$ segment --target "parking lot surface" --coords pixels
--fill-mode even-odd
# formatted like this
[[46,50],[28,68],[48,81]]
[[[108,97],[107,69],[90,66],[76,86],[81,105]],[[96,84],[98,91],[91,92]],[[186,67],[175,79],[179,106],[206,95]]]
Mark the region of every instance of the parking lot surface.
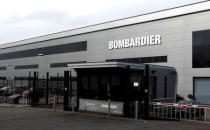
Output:
[[193,122],[168,121],[158,121],[150,120],[148,121],[140,120],[127,119],[119,117],[108,119],[107,120],[106,116],[92,114],[82,113],[76,113],[57,111],[55,112],[49,109],[45,109],[26,107],[0,107],[0,130],[188,130],[186,129],[195,130],[210,129],[209,124]]

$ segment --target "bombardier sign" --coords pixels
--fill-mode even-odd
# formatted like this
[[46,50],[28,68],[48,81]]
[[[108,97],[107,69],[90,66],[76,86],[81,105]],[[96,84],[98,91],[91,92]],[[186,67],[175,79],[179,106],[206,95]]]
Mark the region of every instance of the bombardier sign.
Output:
[[120,40],[109,41],[109,50],[116,49],[126,48],[135,47],[146,46],[153,45],[157,45],[161,44],[161,36],[159,35],[151,35],[149,36],[145,36],[133,38]]

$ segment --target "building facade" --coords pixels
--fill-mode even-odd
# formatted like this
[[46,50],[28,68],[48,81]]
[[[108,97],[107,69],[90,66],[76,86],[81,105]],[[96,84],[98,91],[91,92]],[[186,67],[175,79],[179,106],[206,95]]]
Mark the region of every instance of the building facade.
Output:
[[171,9],[160,11],[138,16],[85,27],[66,31],[39,37],[28,39],[11,43],[0,45],[0,76],[13,78],[16,76],[27,76],[29,71],[37,71],[42,73],[49,72],[54,74],[61,73],[65,70],[68,70],[67,64],[75,63],[88,62],[113,61],[120,61],[138,63],[143,63],[173,67],[177,70],[178,76],[178,88],[177,93],[187,99],[187,94],[193,94],[196,100],[205,103],[210,104],[206,97],[210,97],[210,59],[208,55],[210,48],[210,2],[208,1],[203,2]]

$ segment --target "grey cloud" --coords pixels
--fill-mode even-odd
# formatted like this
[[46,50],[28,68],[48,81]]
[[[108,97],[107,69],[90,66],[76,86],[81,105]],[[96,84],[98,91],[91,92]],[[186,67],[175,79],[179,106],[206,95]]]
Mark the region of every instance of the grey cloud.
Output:
[[63,22],[69,19],[70,19],[70,17],[69,13],[64,11],[58,10],[44,10],[46,11],[42,11],[36,12],[25,17],[24,18],[24,19],[37,20],[45,21],[56,22],[58,23]]
[[[85,26],[104,22],[118,19],[137,15],[155,11],[165,9],[182,5],[194,2],[202,1],[200,0],[193,0],[181,1],[167,0],[160,2],[155,2],[151,0],[150,1],[148,0],[148,1],[141,5],[134,3],[130,3],[129,5],[125,5],[125,7],[113,7],[106,10],[101,10],[101,11],[89,16],[85,11],[84,14],[79,16],[73,17],[67,12],[60,10],[40,10],[40,11],[25,15],[14,14],[7,19],[3,21],[0,21],[0,29],[1,27],[0,36],[0,43],[10,42],[12,41],[21,40],[26,38],[38,36],[42,35],[71,29]],[[36,21],[39,21],[38,26]]]
[[34,21],[33,20],[47,21],[54,22],[63,22],[70,18],[70,14],[69,16],[68,12],[63,11],[59,10],[47,10],[43,11],[40,11],[32,13],[33,14],[23,15],[15,14],[11,16],[7,19],[3,21],[6,24],[12,24],[28,20]]

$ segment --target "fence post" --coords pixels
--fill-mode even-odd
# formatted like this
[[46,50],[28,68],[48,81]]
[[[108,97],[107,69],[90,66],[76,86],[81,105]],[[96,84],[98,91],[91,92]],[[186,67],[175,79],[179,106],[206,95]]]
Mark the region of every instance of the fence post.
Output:
[[5,83],[4,82],[5,80],[3,78],[3,86]]
[[27,104],[28,104],[32,103],[30,102],[31,98],[30,100],[31,97],[31,93],[30,90],[31,86],[30,88],[31,84],[30,86],[31,75],[31,71],[29,71],[28,84],[28,93]]
[[9,77],[7,80],[7,86],[9,86]]
[[58,94],[59,82],[59,73],[57,73],[57,79],[56,77],[57,81],[57,83],[56,94],[57,96],[56,97],[56,101],[58,104]]
[[56,95],[54,95],[54,111],[56,111]]
[[20,77],[21,81],[21,85],[22,85],[22,81],[23,79],[22,78],[24,77]]
[[71,110],[73,111],[75,110],[73,110],[74,106],[73,104],[74,100],[72,100],[72,71],[70,69],[69,80],[69,91],[70,89],[69,94],[69,100],[70,104],[69,102]]
[[194,106],[194,120],[196,120],[196,108]]
[[191,107],[189,107],[189,120],[191,120]]
[[207,110],[206,109],[208,108],[204,108],[204,121],[207,122]]
[[36,97],[34,96],[37,96],[36,91],[36,74],[38,73],[34,72],[33,81],[33,86],[32,99],[32,105],[34,108],[36,104],[35,103]]
[[48,93],[49,79],[49,72],[47,72],[46,77],[46,89],[45,93],[46,97],[45,96],[46,100],[46,105],[48,105]]
[[38,72],[36,72],[35,81],[36,82],[35,89],[36,87],[35,92],[35,102],[37,106],[38,104],[38,102],[37,102],[39,98],[38,95],[39,87],[38,89],[38,85],[39,81],[38,83],[39,79],[38,81],[39,76]]
[[69,109],[69,71],[64,71],[64,111],[70,110]]
[[23,106],[25,106],[25,95],[23,95]]

